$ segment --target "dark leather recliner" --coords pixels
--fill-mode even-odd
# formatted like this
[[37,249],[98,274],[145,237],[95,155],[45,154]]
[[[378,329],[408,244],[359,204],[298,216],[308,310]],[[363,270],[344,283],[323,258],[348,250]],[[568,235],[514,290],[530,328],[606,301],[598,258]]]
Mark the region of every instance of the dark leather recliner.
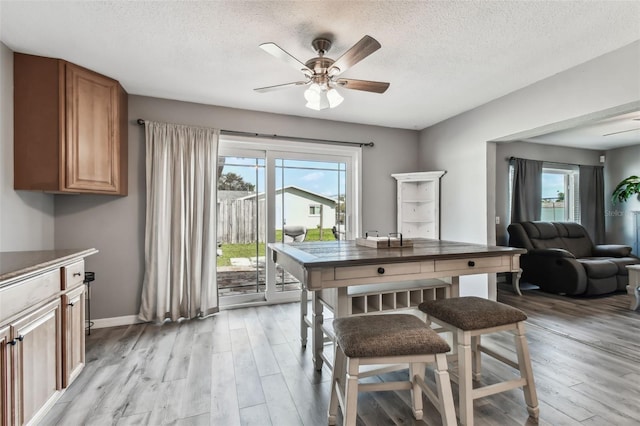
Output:
[[533,221],[509,224],[508,229],[510,246],[528,249],[527,253],[520,258],[520,265],[523,271],[521,281],[536,285],[546,292],[570,295],[599,295],[626,289],[628,282],[628,274],[627,265],[640,264],[640,259],[631,254],[631,247],[623,245],[594,245],[586,230],[579,224],[571,222],[547,222]]

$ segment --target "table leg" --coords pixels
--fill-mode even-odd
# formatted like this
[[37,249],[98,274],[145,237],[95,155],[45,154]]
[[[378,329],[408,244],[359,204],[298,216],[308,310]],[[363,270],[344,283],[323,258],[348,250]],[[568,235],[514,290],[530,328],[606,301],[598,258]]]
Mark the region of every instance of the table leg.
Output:
[[455,276],[451,277],[451,288],[449,297],[451,298],[455,298],[459,297],[459,287],[460,277],[458,276]]
[[516,272],[512,272],[512,285],[515,293],[519,295],[519,296],[523,296],[522,295],[520,288],[520,280],[522,273],[522,269],[520,269]]
[[635,311],[636,310],[640,307],[640,286],[631,284],[626,287],[627,291],[627,292],[631,297],[630,305],[630,309]]
[[319,292],[313,292],[312,297],[312,327],[311,331],[312,337],[313,358],[314,366],[317,371],[321,371],[323,363],[322,354],[324,347],[324,337],[322,329],[323,321],[323,306],[317,294]]
[[307,344],[308,331],[307,328],[307,322],[306,320],[308,312],[308,292],[304,287],[301,291],[300,302],[300,335],[301,345],[304,349]]

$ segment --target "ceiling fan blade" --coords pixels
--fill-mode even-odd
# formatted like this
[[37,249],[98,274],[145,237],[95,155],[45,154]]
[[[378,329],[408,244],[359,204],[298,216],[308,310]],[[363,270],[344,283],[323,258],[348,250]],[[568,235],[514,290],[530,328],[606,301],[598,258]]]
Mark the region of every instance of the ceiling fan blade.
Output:
[[259,45],[264,51],[281,60],[287,63],[291,66],[298,70],[310,75],[314,73],[304,64],[274,43],[268,42]]
[[329,73],[334,76],[339,74],[345,71],[379,49],[381,46],[379,42],[373,38],[367,35],[365,36],[334,62]]
[[270,86],[253,89],[258,92],[267,92],[284,88],[292,87],[296,86],[305,85],[309,83],[311,81],[296,81],[298,82],[294,82]]
[[636,131],[640,130],[640,128],[634,128],[630,129],[619,131],[614,132],[602,135],[605,136],[609,136],[624,133],[629,132]]
[[335,83],[346,89],[358,90],[379,93],[383,93],[387,90],[391,83],[386,82],[382,82],[352,79],[340,78],[335,81]]

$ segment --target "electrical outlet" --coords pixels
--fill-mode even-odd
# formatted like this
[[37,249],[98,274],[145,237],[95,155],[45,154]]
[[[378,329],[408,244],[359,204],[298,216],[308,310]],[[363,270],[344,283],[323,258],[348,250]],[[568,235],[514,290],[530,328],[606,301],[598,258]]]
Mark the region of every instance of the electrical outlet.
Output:
[[501,217],[497,216],[495,218],[495,224],[498,225],[500,224],[500,218]]

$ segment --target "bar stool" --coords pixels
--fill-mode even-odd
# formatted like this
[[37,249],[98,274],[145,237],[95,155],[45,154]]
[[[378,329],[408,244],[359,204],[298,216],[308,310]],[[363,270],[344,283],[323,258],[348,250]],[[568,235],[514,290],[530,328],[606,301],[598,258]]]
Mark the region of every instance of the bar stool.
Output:
[[[445,330],[453,332],[454,342],[457,347],[460,423],[469,426],[473,425],[473,400],[517,388],[522,388],[529,415],[534,418],[539,417],[539,407],[525,332],[524,322],[527,318],[526,313],[505,304],[478,297],[460,297],[422,302],[418,308],[427,314],[427,324],[434,322]],[[481,351],[486,354],[520,371],[520,378],[505,381],[491,385],[474,388],[472,380],[479,380],[481,373]],[[514,332],[517,362],[513,361],[502,354],[481,345],[481,335],[507,330]]]
[[[408,314],[381,314],[377,315],[343,317],[333,320],[335,335],[335,358],[331,386],[331,396],[328,413],[329,425],[335,425],[338,405],[342,408],[343,425],[356,425],[358,391],[401,390],[412,390],[412,409],[415,419],[420,420],[423,416],[422,392],[423,391],[440,413],[443,425],[455,425],[455,410],[445,354],[451,349],[447,343],[416,316]],[[360,373],[360,365],[409,364],[409,381],[359,384]],[[435,363],[435,392],[424,382],[426,363]]]

